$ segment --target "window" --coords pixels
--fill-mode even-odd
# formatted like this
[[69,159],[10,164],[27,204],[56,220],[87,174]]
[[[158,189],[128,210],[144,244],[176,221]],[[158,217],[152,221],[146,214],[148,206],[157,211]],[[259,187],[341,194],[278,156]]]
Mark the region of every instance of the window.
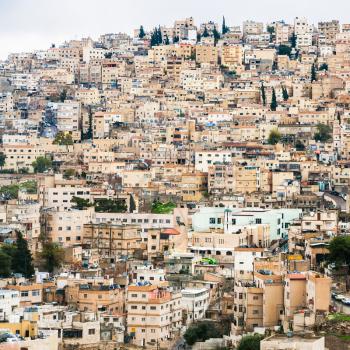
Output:
[[214,218],[210,218],[209,221],[210,224],[215,224],[216,223],[216,219]]
[[137,310],[137,306],[135,305],[131,305],[131,309],[133,310]]
[[28,291],[22,291],[21,293],[21,297],[28,297],[29,293],[28,295]]
[[156,306],[150,306],[150,310],[156,310]]
[[256,218],[255,221],[256,224],[261,224],[262,223],[262,219],[260,218]]
[[39,290],[35,290],[33,291],[32,292],[32,296],[39,296],[40,295],[40,291]]
[[89,329],[88,332],[89,335],[94,335],[95,333],[95,329]]

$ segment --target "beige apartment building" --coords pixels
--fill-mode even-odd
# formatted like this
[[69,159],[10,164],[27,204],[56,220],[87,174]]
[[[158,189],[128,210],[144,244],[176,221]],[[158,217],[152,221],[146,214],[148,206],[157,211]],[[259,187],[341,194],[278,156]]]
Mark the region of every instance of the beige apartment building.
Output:
[[128,287],[127,296],[127,333],[132,336],[132,341],[135,345],[142,346],[166,346],[168,342],[178,336],[182,325],[182,296],[180,292],[172,292],[164,288],[159,288],[153,285],[136,286],[132,285]]
[[100,311],[107,312],[111,314],[121,314],[124,312],[125,298],[124,290],[114,285],[97,285],[93,286],[80,284],[77,288],[78,288],[77,295],[77,300],[74,300],[77,306],[79,311],[85,311],[96,312]]
[[340,25],[338,20],[333,20],[331,21],[319,22],[318,24],[318,28],[319,32],[323,34],[325,37],[327,45],[328,44],[335,44],[336,39],[337,35],[340,31]]
[[239,71],[242,69],[243,55],[242,45],[235,45],[233,46],[224,46],[222,47],[221,58],[221,64],[228,67],[229,69]]
[[76,96],[77,100],[84,104],[89,105],[91,104],[92,105],[100,103],[100,99],[101,101],[99,90],[96,88],[93,88],[89,89],[80,89],[76,91]]
[[204,45],[197,45],[196,48],[196,62],[201,64],[204,63],[209,63],[216,64],[218,61],[218,49],[216,46]]
[[96,249],[101,258],[108,258],[115,262],[116,257],[132,255],[136,249],[141,249],[141,239],[139,226],[118,224],[104,223],[94,224],[90,223],[88,224],[84,224],[83,229],[83,233],[82,244],[90,249]]

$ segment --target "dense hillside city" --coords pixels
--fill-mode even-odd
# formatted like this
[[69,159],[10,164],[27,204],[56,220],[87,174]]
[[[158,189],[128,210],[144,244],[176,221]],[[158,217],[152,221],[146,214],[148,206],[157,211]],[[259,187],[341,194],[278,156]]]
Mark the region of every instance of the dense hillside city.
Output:
[[48,49],[11,54],[0,63],[0,349],[32,350],[199,349],[271,350],[276,349],[315,350],[350,349],[350,24],[333,20],[312,24],[307,18],[297,17],[292,24],[281,21],[265,23],[248,20],[241,24],[228,22],[224,17],[217,22],[198,23],[191,17],[177,20],[172,25],[147,28],[137,23],[133,34],[111,33],[53,44]]

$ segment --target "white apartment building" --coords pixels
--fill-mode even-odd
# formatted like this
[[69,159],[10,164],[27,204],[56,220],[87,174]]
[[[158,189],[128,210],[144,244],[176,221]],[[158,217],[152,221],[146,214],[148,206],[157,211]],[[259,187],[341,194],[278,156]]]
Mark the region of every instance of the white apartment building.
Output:
[[195,70],[185,70],[181,71],[180,76],[180,84],[185,91],[189,91],[198,92],[203,91],[203,82],[201,70],[197,69]]
[[232,161],[232,155],[230,151],[198,151],[196,152],[195,153],[195,169],[198,171],[204,172],[208,172],[208,167],[216,163],[231,163]]
[[294,32],[296,36],[297,40],[297,48],[312,46],[312,37],[313,29],[312,25],[309,25],[307,20],[306,18],[302,18],[296,17],[294,23]]
[[264,248],[244,248],[236,247],[234,251],[234,275],[235,279],[244,280],[253,280],[254,263],[255,259],[264,256]]
[[1,289],[0,292],[0,322],[8,321],[10,316],[13,314],[14,310],[20,306],[20,295],[18,291]]
[[59,131],[67,132],[74,131],[79,131],[79,124],[81,116],[80,102],[68,101],[64,101],[66,102],[56,104],[56,117],[57,127]]
[[59,187],[49,188],[45,189],[44,200],[44,206],[47,207],[56,209],[58,211],[62,211],[70,209],[72,206],[71,200],[73,196],[74,196],[86,199],[91,200],[90,188],[86,187],[75,187],[68,186],[64,187]]
[[208,288],[186,288],[181,291],[182,295],[182,301],[184,309],[187,314],[187,320],[186,322],[187,326],[193,322],[200,320],[205,318],[205,314],[209,306],[209,298],[210,296]]
[[92,60],[101,60],[105,59],[105,54],[109,51],[101,48],[84,47],[83,50],[83,60],[85,63],[89,63]]

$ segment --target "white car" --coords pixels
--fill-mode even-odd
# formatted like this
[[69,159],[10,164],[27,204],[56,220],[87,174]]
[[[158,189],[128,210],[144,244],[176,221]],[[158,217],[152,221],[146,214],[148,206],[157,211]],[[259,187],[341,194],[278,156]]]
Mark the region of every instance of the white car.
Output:
[[346,305],[350,305],[350,298],[345,298],[341,300],[342,303]]
[[341,301],[347,298],[343,295],[339,294],[340,295],[336,295],[335,298],[337,301]]

